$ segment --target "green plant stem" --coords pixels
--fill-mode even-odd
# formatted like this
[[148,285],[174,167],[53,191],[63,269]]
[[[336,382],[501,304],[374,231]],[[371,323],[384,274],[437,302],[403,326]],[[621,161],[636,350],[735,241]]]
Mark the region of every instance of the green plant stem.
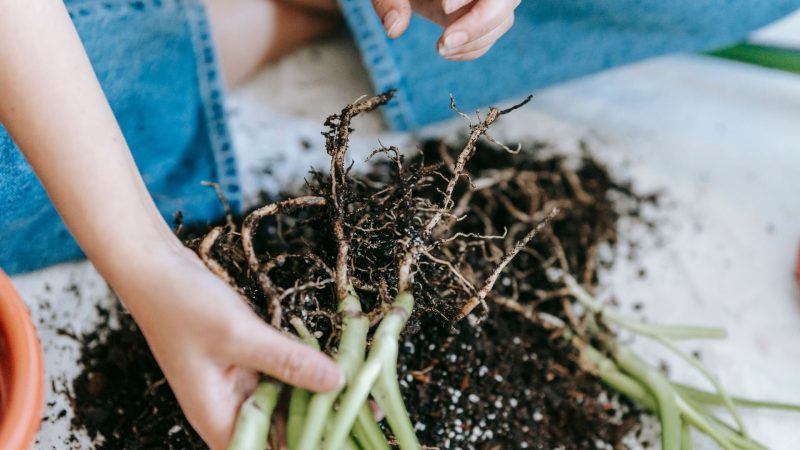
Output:
[[696,402],[689,398],[683,397],[684,401],[700,414],[710,420],[710,424],[715,427],[719,434],[732,443],[735,447],[747,450],[768,450],[764,445],[747,436],[743,436],[733,427],[721,419],[715,416],[703,405]]
[[681,416],[676,399],[677,395],[667,379],[638,358],[634,353],[625,347],[619,346],[616,350],[616,359],[621,369],[644,384],[656,399],[658,415],[662,426],[662,450],[679,450],[681,443]]
[[[767,450],[764,446],[751,438],[744,437],[702,408],[696,405],[690,400],[684,399],[679,391],[683,385],[671,384],[670,388],[674,390],[677,405],[683,419],[683,425],[690,425],[713,438],[722,448],[740,448],[746,450]],[[584,342],[573,338],[573,342],[581,350],[585,356],[594,366],[600,379],[606,384],[628,398],[637,402],[647,409],[657,413],[658,405],[654,397],[645,387],[642,383],[620,371],[615,362]],[[681,434],[681,445],[683,446],[686,438],[682,427]],[[697,390],[702,393],[714,398],[719,395]],[[645,365],[646,369],[655,373],[656,369]]]
[[652,411],[656,411],[658,407],[656,400],[653,396],[640,382],[620,371],[616,363],[594,348],[578,340],[573,340],[573,342],[578,344],[579,348],[594,366],[600,379],[609,386],[631,399],[639,403],[647,409]]
[[692,450],[693,448],[691,433],[691,429],[685,420],[682,424],[681,433],[681,450]]
[[[366,346],[366,340],[369,327],[369,319],[362,314],[360,301],[350,288],[350,293],[340,305],[339,309],[343,319],[342,333],[339,347],[336,358],[336,363],[343,372],[348,383],[350,383],[354,375],[359,369],[363,360]],[[334,404],[342,388],[330,392],[314,394],[309,403],[304,429],[296,450],[319,450],[323,433]],[[338,445],[342,446],[345,439],[350,430],[349,426]]]
[[362,450],[362,449],[354,439],[350,436],[348,436],[341,447],[340,450]]
[[[627,363],[636,367],[631,376],[619,370],[623,364],[608,357],[584,341],[574,336],[569,329],[565,329],[564,337],[570,339],[573,345],[581,351],[582,358],[589,363],[596,374],[605,384],[651,411],[658,412],[662,419],[662,438],[664,426],[661,406],[649,385],[641,378],[647,371],[667,382],[659,388],[671,394],[682,419],[680,430],[680,445],[683,449],[687,444],[686,425],[690,425],[710,437],[724,449],[767,450],[762,444],[749,437],[741,435],[733,428],[709,412],[702,404],[725,405],[724,401],[718,393],[713,393],[678,383],[669,382],[657,370],[635,357],[631,350],[621,345],[617,345],[617,358],[620,354],[628,359]],[[764,402],[732,397],[733,402],[742,406],[761,407],[800,411],[799,406],[773,402]],[[558,324],[559,319],[549,318],[550,323]]]
[[[367,401],[370,391],[381,373],[382,368],[388,364],[396,364],[399,336],[404,327],[413,308],[414,300],[409,293],[400,293],[396,297],[391,310],[384,317],[376,330],[368,356],[340,401],[339,409],[334,417],[330,432],[324,441],[324,448],[331,450],[336,450],[341,446],[351,429],[358,413],[359,408]],[[395,405],[382,406],[387,414],[387,422],[389,412],[398,409]],[[419,449],[419,443],[414,447],[400,447],[405,450],[410,448]],[[402,411],[406,409],[401,405]]]
[[756,441],[750,438],[746,438],[737,433],[735,429],[731,428],[724,424],[720,423],[718,419],[713,416],[709,416],[711,420],[717,424],[716,429],[718,433],[734,445],[734,448],[745,450],[769,450],[768,448]]
[[311,397],[310,392],[304,389],[294,387],[292,391],[290,399],[286,429],[287,446],[289,450],[296,450],[303,434],[304,426],[308,408],[308,404]]
[[227,450],[248,450],[261,449],[266,446],[269,433],[271,416],[278,400],[281,388],[279,383],[265,381],[258,384],[255,390],[240,407],[234,431]]
[[697,428],[702,432],[706,434],[725,450],[736,450],[736,447],[722,433],[699,412],[689,404],[681,397],[677,394],[676,399],[676,404],[680,410],[681,414]]
[[397,354],[395,353],[387,364],[383,366],[378,379],[372,390],[373,395],[383,411],[400,449],[416,449],[420,448],[415,432],[401,394],[396,368],[397,362]]
[[793,49],[786,49],[748,43],[744,43],[708,52],[709,55],[765,67],[800,74],[800,51]]
[[[353,382],[345,392],[340,400],[339,408],[334,416],[323,443],[325,449],[336,450],[341,446],[351,430],[359,409],[364,402],[366,402],[371,388],[378,376],[381,366],[381,358],[369,358],[362,366]],[[379,348],[384,351],[389,344],[385,344]],[[373,348],[376,348],[377,343],[373,341]]]
[[[303,434],[304,426],[311,394],[310,392],[304,389],[295,387],[292,391],[290,399],[286,429],[287,446],[289,450],[296,450]],[[306,327],[302,320],[297,317],[292,317],[290,322],[303,342],[316,350],[320,349],[318,341]]]
[[720,398],[723,400],[723,404],[732,416],[737,425],[740,434],[746,437],[748,436],[743,422],[734,403],[714,374],[713,374],[695,357],[686,353],[669,340],[664,338],[659,338],[656,340],[666,347],[671,351],[683,359],[697,370],[702,373],[707,380],[712,384]]
[[375,420],[372,411],[366,402],[360,409],[355,423],[353,429],[353,436],[362,448],[372,450],[391,450],[382,431]]
[[[752,408],[758,408],[778,410],[793,412],[800,412],[800,405],[779,402],[754,400],[735,396],[731,396],[731,401],[739,407]],[[683,395],[699,403],[711,405],[724,405],[724,400],[716,393],[710,392],[687,385],[679,383],[674,383],[678,391]]]
[[721,339],[726,337],[726,330],[719,328],[649,324],[627,317],[610,308],[607,308],[584,289],[572,276],[566,274],[562,277],[566,286],[576,299],[585,307],[594,313],[619,326],[642,335],[657,338],[682,339]]

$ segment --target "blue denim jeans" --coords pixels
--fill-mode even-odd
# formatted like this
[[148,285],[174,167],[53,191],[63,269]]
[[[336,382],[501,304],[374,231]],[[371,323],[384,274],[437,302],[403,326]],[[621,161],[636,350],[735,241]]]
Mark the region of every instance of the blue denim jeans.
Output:
[[[397,98],[383,111],[391,128],[408,130],[451,117],[447,96],[454,93],[463,109],[472,109],[523,95],[551,84],[663,53],[708,49],[740,40],[749,32],[799,8],[800,0],[524,0],[518,9],[516,24],[487,55],[473,62],[449,62],[440,58],[433,47],[441,30],[416,17],[404,37],[388,40],[368,0],[341,0],[342,9],[377,90],[398,89]],[[222,213],[213,191],[200,185],[205,179],[219,182],[235,210],[239,205],[239,188],[234,155],[225,116],[221,76],[201,0],[65,0],[103,88],[152,196],[167,219],[180,209],[187,221],[206,221]],[[0,267],[10,273],[19,273],[83,256],[55,211],[29,165],[0,126]]]
[[[219,202],[211,189],[200,185],[201,181],[212,180],[219,182],[228,198],[238,205],[239,191],[235,159],[223,108],[223,85],[204,9],[199,0],[67,0],[66,4],[98,77],[149,190],[165,217],[169,218],[180,209],[187,221],[203,221],[221,214]],[[4,130],[0,127],[0,194],[4,202],[0,210],[0,267],[12,274],[82,257],[82,253],[56,212],[31,168]]]
[[395,40],[386,38],[380,21],[373,12],[370,0],[340,0],[348,23],[359,46],[364,64],[368,69],[377,92],[397,88],[396,100],[384,110],[388,123],[396,130],[409,130],[452,117],[447,96],[453,94],[462,110],[468,111],[506,99],[523,97],[540,88],[612,67],[663,54],[712,49],[742,40],[752,31],[800,8],[800,0],[523,0],[516,13],[514,26],[487,54],[471,62],[450,62],[439,57],[434,46],[442,29],[418,17],[413,18],[408,33]]

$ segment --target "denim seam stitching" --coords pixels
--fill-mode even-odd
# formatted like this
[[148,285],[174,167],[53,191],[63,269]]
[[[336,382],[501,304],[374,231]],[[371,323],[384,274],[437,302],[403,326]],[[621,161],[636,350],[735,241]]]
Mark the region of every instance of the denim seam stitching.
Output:
[[[133,12],[139,13],[144,11],[145,8],[163,8],[166,0],[130,0],[128,1],[111,1],[97,2],[75,3],[67,3],[66,6],[70,18],[74,20],[78,17],[86,17],[99,12],[105,17],[115,17]],[[181,2],[181,0],[168,1],[175,6]],[[142,5],[140,8],[133,5]]]
[[216,54],[204,5],[198,0],[186,11],[196,58],[198,82],[201,95],[208,134],[217,171],[218,183],[234,211],[239,211],[241,204],[241,192],[239,181],[237,163],[232,141],[227,123],[227,117],[223,100],[222,73],[217,64]]
[[382,26],[377,32],[375,28],[377,23],[372,15],[372,11],[365,12],[359,0],[340,0],[342,9],[355,37],[362,54],[362,60],[372,76],[373,81],[378,92],[383,92],[393,88],[397,90],[394,99],[394,106],[391,101],[385,108],[385,116],[392,127],[399,130],[407,130],[414,127],[416,123],[405,88],[406,84],[405,78],[392,57],[390,47],[384,36],[384,32]]
[[[203,107],[203,117],[205,121],[215,166],[217,181],[234,211],[238,211],[241,204],[241,191],[239,183],[237,162],[227,123],[227,117],[223,103],[224,93],[221,83],[222,77],[218,64],[205,9],[200,0],[190,0],[188,8],[183,0],[131,0],[123,1],[87,2],[67,5],[69,15],[74,20],[75,16],[84,17],[97,13],[112,17],[141,11],[145,8],[162,8],[168,4],[184,12],[195,55],[197,80]],[[141,9],[133,5],[142,5]],[[207,60],[206,55],[212,55]]]

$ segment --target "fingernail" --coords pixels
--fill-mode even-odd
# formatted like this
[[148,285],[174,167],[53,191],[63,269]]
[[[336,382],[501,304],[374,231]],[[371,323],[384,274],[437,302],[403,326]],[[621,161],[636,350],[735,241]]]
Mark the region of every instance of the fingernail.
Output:
[[448,15],[464,6],[467,2],[467,0],[445,0],[444,7],[444,12]]
[[343,370],[331,362],[333,364],[333,368],[327,367],[318,371],[314,380],[316,388],[314,390],[326,391],[339,390],[346,386],[346,380]]
[[395,10],[391,10],[384,16],[383,21],[383,25],[389,37],[395,37],[395,34],[400,24],[400,16],[399,12]]
[[461,31],[457,31],[449,34],[445,37],[443,44],[439,49],[439,53],[443,56],[447,55],[452,53],[460,47],[467,42],[468,37],[466,33]]

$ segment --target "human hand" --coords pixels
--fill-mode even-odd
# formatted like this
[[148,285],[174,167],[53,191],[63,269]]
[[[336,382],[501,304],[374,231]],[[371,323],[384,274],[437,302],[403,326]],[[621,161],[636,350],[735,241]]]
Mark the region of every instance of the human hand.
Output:
[[408,27],[412,11],[444,27],[444,31],[437,42],[437,51],[446,59],[459,61],[475,59],[486,53],[498,39],[510,29],[514,21],[514,11],[522,0],[372,0],[374,9],[380,18],[389,37],[396,38],[402,35]]
[[296,340],[281,334],[258,317],[227,284],[208,271],[196,255],[182,248],[156,260],[143,278],[137,277],[136,283],[126,283],[119,293],[139,325],[190,423],[212,449],[225,449],[232,432],[239,407],[256,386],[260,372],[288,383],[314,391],[325,391],[337,388],[342,381],[340,371],[331,359]]

